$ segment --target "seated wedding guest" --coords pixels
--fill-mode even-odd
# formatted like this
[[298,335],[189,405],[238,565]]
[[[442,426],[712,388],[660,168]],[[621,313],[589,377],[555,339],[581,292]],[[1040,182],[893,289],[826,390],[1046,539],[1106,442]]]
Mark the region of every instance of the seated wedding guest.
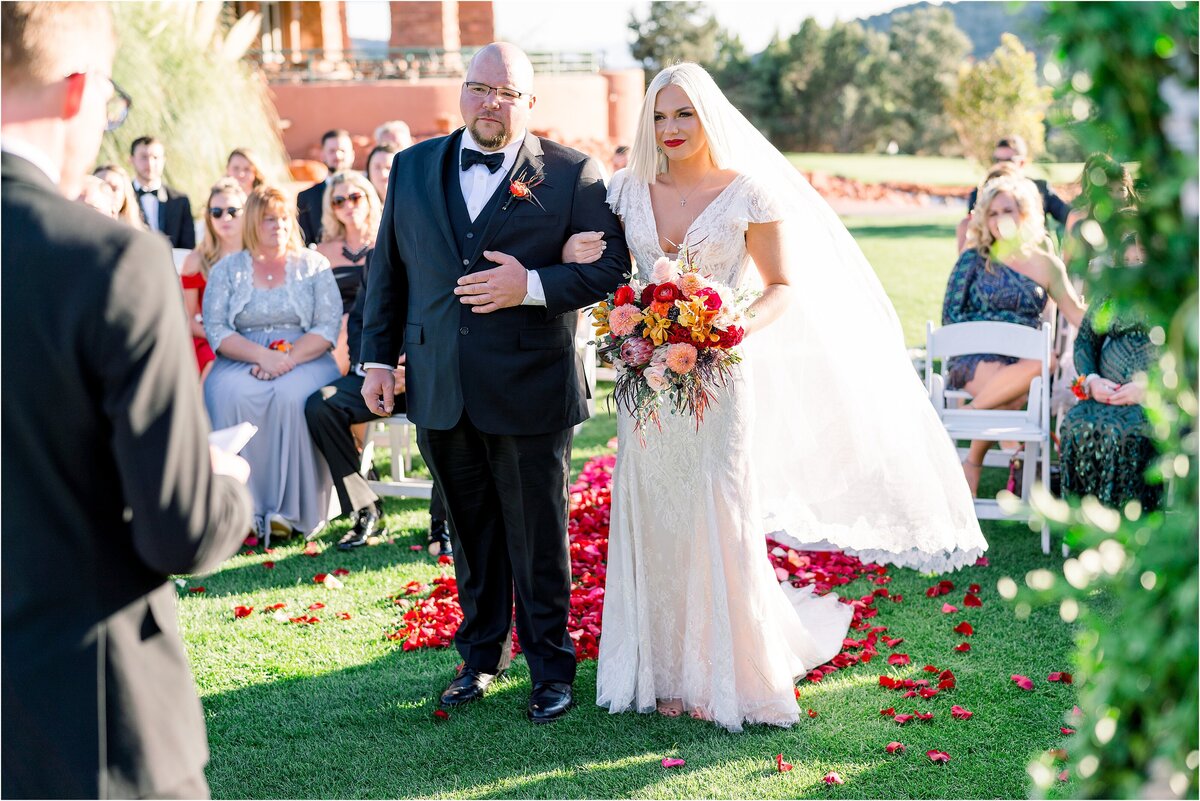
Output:
[[249,421],[259,429],[241,453],[252,467],[249,485],[254,501],[256,525],[264,540],[298,531],[307,534],[325,524],[330,485],[327,469],[311,441],[304,418],[304,402],[313,391],[338,377],[338,368],[329,352],[338,338],[342,302],[327,259],[303,246],[288,195],[276,188],[265,186],[253,191],[245,203],[243,236],[246,249],[222,259],[211,269],[204,297],[204,327],[217,359],[204,385],[205,400],[214,429]]
[[148,228],[161,233],[170,240],[174,248],[191,249],[195,247],[195,227],[188,196],[164,184],[165,150],[161,141],[151,136],[140,136],[133,141],[130,152],[130,159],[136,175],[132,184],[137,196],[142,218]]
[[[967,249],[961,254],[949,278],[944,299],[942,321],[943,325],[971,321],[999,321],[1039,328],[1048,299],[1053,299],[1070,324],[1078,326],[1085,310],[1068,278],[1063,263],[1052,253],[1035,187],[1030,181],[1016,176],[1002,176],[985,185],[967,231]],[[1040,361],[1020,360],[994,354],[973,354],[952,359],[949,366],[948,389],[964,389],[973,396],[969,406],[982,409],[1022,408],[1032,379],[1041,373]],[[982,461],[992,442],[973,441],[963,467],[972,492],[977,492]]]
[[95,176],[84,176],[81,193],[76,200],[92,208],[107,217],[116,219],[117,203],[115,193],[107,182]]
[[361,284],[361,277],[379,227],[382,209],[378,196],[369,181],[358,171],[342,171],[331,176],[323,203],[322,228],[322,241],[315,250],[329,260],[342,302],[341,330],[334,352],[334,357],[343,375],[348,371],[352,362],[346,336],[346,318],[353,307]]
[[1081,190],[1067,226],[1067,235],[1063,244],[1063,262],[1070,265],[1078,258],[1091,264],[1098,254],[1096,250],[1081,233],[1080,228],[1087,219],[1093,219],[1097,201],[1106,205],[1105,214],[1133,214],[1138,199],[1131,173],[1126,166],[1103,153],[1094,153],[1085,160],[1079,181]]
[[203,298],[211,268],[223,258],[243,250],[243,212],[246,202],[246,196],[236,179],[222,178],[211,188],[204,212],[205,232],[201,243],[186,256],[181,269],[181,283],[198,367],[202,380],[207,377],[215,356],[206,336],[203,320]]
[[391,120],[383,123],[376,128],[373,135],[376,145],[393,145],[400,151],[412,146],[413,142],[409,126],[405,122],[398,120]]
[[[1009,162],[999,162],[990,168],[984,179],[974,191],[976,192],[992,181],[1003,176],[1019,175],[1019,169]],[[966,231],[971,220],[970,209],[967,215],[957,224],[956,233],[957,252],[961,254],[966,248]]]
[[1084,378],[1082,393],[1087,397],[1066,413],[1061,430],[1061,463],[1063,492],[1075,496],[1093,495],[1104,505],[1119,509],[1132,500],[1138,500],[1147,511],[1159,507],[1162,495],[1161,484],[1147,482],[1146,473],[1156,453],[1143,406],[1146,388],[1146,376],[1159,352],[1150,340],[1145,322],[1132,315],[1115,314],[1111,301],[1091,304],[1076,337],[1074,356],[1078,374]]
[[227,160],[226,176],[236,180],[246,195],[266,182],[265,174],[261,166],[261,160],[254,151],[249,148],[242,147],[232,150]]
[[387,144],[374,147],[368,156],[365,173],[368,179],[376,191],[378,196],[381,200],[386,197],[387,186],[394,154],[401,150],[395,145]]
[[323,199],[331,176],[338,172],[351,169],[355,159],[353,142],[348,131],[341,129],[334,129],[324,133],[321,140],[320,158],[329,171],[329,175],[323,180],[298,193],[296,200],[298,218],[305,246],[310,246],[320,242],[323,211]]
[[96,167],[93,171],[93,175],[102,179],[112,188],[116,202],[116,219],[126,223],[140,230],[144,230],[145,226],[142,220],[136,194],[128,173],[122,168],[113,164],[106,164]]
[[629,147],[625,145],[621,145],[616,148],[611,157],[610,162],[611,169],[614,174],[618,171],[625,168],[628,164],[629,152]]

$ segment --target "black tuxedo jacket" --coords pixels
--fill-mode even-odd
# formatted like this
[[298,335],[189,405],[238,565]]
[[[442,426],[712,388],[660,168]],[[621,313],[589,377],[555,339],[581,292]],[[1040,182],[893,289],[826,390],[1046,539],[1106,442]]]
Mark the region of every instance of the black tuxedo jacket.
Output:
[[21,157],[0,155],[2,262],[0,381],[3,385],[0,528],[2,592],[0,786],[3,797],[153,797],[201,775],[208,756],[203,715],[177,627],[175,590],[168,575],[212,570],[236,551],[251,524],[250,494],[238,481],[211,473],[205,414],[180,292],[163,239],[114,221],[63,197],[46,176]]
[[[167,185],[163,184],[159,193],[158,230],[169,239],[175,248],[194,249],[196,244],[195,235],[195,225],[188,196],[175,190]],[[142,206],[138,197],[139,212]]]
[[326,182],[322,181],[298,193],[297,200],[298,219],[306,246],[320,242],[322,231],[323,198],[326,190]]
[[[402,349],[407,354],[406,373],[407,416],[421,428],[451,430],[465,413],[481,432],[502,435],[531,435],[563,430],[587,419],[587,387],[574,344],[578,311],[614,290],[632,269],[618,218],[608,208],[602,173],[595,161],[570,148],[527,134],[508,179],[542,173],[544,180],[532,190],[538,202],[508,199],[509,179],[502,182],[493,201],[477,221],[480,234],[456,242],[447,207],[448,193],[462,194],[455,177],[461,132],[420,143],[395,155],[367,287],[360,361],[394,365]],[[547,306],[518,306],[480,315],[453,294],[458,277],[497,266],[483,257],[485,249],[507,253],[540,274]],[[561,263],[561,247],[572,234],[582,231],[603,231],[608,248],[598,262],[586,265]]]

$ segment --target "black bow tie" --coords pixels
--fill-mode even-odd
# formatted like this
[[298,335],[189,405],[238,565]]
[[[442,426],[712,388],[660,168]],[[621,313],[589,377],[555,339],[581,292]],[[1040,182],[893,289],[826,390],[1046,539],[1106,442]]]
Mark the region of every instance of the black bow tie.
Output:
[[134,187],[139,200],[142,195],[153,195],[158,198],[160,190],[156,189],[150,189],[143,187]]
[[483,165],[493,174],[501,168],[504,160],[504,154],[500,152],[486,154],[475,149],[464,148],[462,152],[461,161],[461,169],[465,171],[478,164]]

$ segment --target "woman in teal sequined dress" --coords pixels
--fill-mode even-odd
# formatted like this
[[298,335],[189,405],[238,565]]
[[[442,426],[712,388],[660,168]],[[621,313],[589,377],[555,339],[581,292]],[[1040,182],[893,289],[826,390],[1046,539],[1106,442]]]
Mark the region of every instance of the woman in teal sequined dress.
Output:
[[1075,363],[1080,376],[1084,376],[1089,399],[1082,401],[1067,413],[1061,431],[1061,462],[1064,493],[1078,496],[1093,495],[1108,507],[1120,508],[1132,500],[1139,500],[1145,509],[1157,508],[1161,500],[1161,485],[1148,483],[1144,474],[1156,452],[1147,430],[1147,420],[1141,403],[1145,394],[1144,376],[1157,355],[1143,322],[1113,315],[1112,303],[1094,305],[1084,318],[1075,341]]
[[[948,281],[941,320],[944,325],[975,321],[1004,322],[1038,328],[1048,301],[1053,299],[1073,326],[1080,324],[1085,308],[1067,278],[1065,266],[1052,251],[1045,232],[1041,200],[1033,183],[1021,177],[1001,176],[985,183],[967,228],[967,249],[962,253]],[[948,388],[966,390],[972,397],[968,405],[977,409],[1023,409],[1032,379],[1041,373],[1040,360],[1020,360],[995,354],[972,354],[952,359],[948,366]],[[973,441],[962,467],[973,495],[977,490],[983,458],[993,442]]]

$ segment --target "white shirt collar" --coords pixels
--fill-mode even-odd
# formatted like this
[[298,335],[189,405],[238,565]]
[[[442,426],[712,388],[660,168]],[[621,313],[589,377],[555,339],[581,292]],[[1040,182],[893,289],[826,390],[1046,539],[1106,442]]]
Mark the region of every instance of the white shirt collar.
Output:
[[11,135],[7,135],[0,139],[0,150],[28,161],[46,175],[49,180],[57,186],[61,180],[61,171],[50,156],[44,150],[33,144]]
[[518,136],[514,136],[513,140],[500,151],[485,151],[474,139],[468,127],[464,127],[462,131],[463,135],[460,141],[460,162],[462,150],[470,148],[482,152],[499,152],[504,154],[503,170],[510,168],[515,161],[517,155],[524,142],[526,134],[523,130]]
[[132,182],[133,182],[135,189],[144,189],[148,191],[158,193],[163,187],[161,180],[158,185],[154,187],[142,184],[139,179],[135,177]]

